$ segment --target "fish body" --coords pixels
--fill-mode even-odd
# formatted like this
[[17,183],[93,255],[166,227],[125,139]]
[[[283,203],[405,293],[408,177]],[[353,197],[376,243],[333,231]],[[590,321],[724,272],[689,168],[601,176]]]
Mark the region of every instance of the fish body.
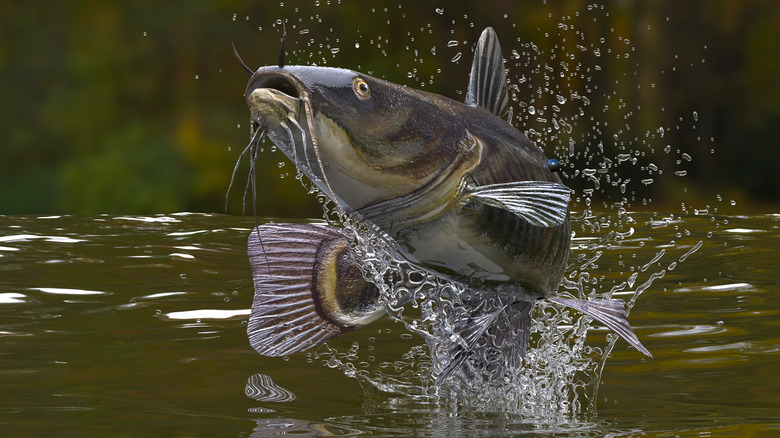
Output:
[[[569,191],[547,166],[548,159],[541,150],[517,129],[484,108],[402,86],[346,69],[301,66],[261,67],[250,80],[245,94],[255,122],[306,176],[345,211],[370,221],[392,237],[404,258],[478,288],[509,286],[526,300],[551,296],[557,288],[567,259],[570,239],[570,225],[567,206]],[[557,223],[531,224],[521,214],[468,197],[469,189],[519,182],[525,183],[531,209],[538,207],[533,202],[557,202]],[[497,78],[503,80],[503,65]],[[553,186],[557,192],[544,191]]]
[[[302,66],[262,67],[251,76],[245,95],[251,113],[253,130],[268,136],[293,162],[345,214],[374,225],[391,238],[398,253],[408,261],[479,291],[474,297],[496,296],[506,305],[503,310],[518,309],[511,331],[527,341],[530,302],[542,298],[554,298],[566,266],[571,236],[569,201],[570,193],[541,149],[504,119],[509,109],[506,76],[496,34],[488,27],[478,42],[465,103],[392,83],[346,69]],[[274,237],[282,231],[262,226],[250,236],[250,260],[258,289],[258,272],[268,271],[264,278],[273,278],[273,263],[292,265],[291,259],[268,257],[271,248],[284,244]],[[496,321],[497,315],[480,313],[481,304],[464,298],[473,311],[468,321],[480,322],[477,328],[464,327],[464,337],[478,338]],[[308,232],[312,249],[330,245],[334,240],[297,225],[286,237],[305,241]],[[314,279],[327,273],[316,266],[337,265],[344,267],[358,261],[343,258],[318,265],[305,262],[298,268],[308,269]],[[343,328],[358,326],[379,317],[375,307],[367,306],[365,318],[335,323]],[[285,310],[269,304],[262,313],[261,327],[269,326],[273,314],[285,315]],[[365,290],[359,270],[345,269],[354,290]],[[613,312],[615,302],[604,307],[592,302],[590,307]],[[313,343],[299,339],[300,350]],[[274,287],[260,286],[265,296]],[[501,337],[494,326],[492,337]],[[356,294],[357,302],[368,296]],[[319,317],[328,311],[318,310]]]

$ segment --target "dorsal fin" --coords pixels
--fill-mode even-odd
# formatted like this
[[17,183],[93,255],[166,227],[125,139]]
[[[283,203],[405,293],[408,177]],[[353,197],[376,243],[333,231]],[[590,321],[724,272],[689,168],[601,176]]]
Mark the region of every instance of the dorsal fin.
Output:
[[487,27],[482,33],[476,46],[465,103],[472,106],[479,106],[502,118],[506,118],[509,111],[507,80],[501,50],[496,33],[491,27]]

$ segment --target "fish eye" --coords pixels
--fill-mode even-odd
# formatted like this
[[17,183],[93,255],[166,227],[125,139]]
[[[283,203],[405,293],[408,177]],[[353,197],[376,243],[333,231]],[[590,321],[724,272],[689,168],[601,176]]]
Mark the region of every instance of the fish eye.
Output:
[[366,81],[360,77],[355,77],[353,80],[353,90],[357,96],[359,98],[363,100],[370,98],[370,89]]

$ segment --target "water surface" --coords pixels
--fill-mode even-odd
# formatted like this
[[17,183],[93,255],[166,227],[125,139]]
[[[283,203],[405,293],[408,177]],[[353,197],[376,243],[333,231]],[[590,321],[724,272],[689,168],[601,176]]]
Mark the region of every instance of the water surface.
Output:
[[[245,331],[253,291],[246,253],[246,236],[255,223],[251,218],[220,215],[178,214],[163,216],[0,216],[0,426],[5,436],[262,436],[274,433],[317,435],[366,433],[405,436],[494,436],[542,433],[564,436],[735,436],[780,434],[780,273],[780,215],[730,216],[684,216],[664,221],[662,213],[633,214],[637,232],[617,245],[606,245],[598,261],[587,268],[594,287],[638,273],[634,291],[654,272],[665,272],[639,296],[629,318],[640,338],[656,357],[648,360],[619,340],[604,369],[597,398],[584,413],[571,417],[528,418],[498,409],[471,409],[384,392],[360,384],[310,351],[276,359],[259,356],[249,346]],[[397,367],[398,376],[414,361],[407,353],[423,340],[387,318],[330,343],[338,351],[360,350],[354,367],[372,372]],[[597,328],[589,332],[589,344],[604,346],[606,332]],[[679,259],[701,240],[701,248],[680,263]]]

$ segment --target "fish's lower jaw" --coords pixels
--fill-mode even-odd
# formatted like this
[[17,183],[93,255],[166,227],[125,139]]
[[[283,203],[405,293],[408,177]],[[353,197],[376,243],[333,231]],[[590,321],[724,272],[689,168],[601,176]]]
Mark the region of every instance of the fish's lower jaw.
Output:
[[253,119],[257,121],[262,125],[269,127],[278,125],[284,120],[293,115],[293,117],[298,114],[301,100],[274,89],[266,88],[257,88],[248,96],[247,101]]

